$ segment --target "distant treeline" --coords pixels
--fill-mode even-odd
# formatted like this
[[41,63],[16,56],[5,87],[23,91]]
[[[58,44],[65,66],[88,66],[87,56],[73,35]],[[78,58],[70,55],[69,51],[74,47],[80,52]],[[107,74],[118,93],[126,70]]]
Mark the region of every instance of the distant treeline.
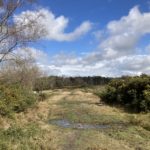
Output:
[[74,87],[81,87],[97,85],[103,85],[108,83],[112,78],[98,76],[88,77],[62,77],[52,76],[48,76],[50,77],[45,77],[39,78],[36,80],[34,88],[36,91],[40,91],[45,90],[57,88]]

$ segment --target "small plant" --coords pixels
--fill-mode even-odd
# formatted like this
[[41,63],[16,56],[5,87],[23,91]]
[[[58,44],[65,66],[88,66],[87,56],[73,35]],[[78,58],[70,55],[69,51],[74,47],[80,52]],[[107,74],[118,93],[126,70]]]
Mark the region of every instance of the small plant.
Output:
[[48,97],[49,96],[45,93],[39,93],[38,98],[39,101],[43,101],[47,99]]

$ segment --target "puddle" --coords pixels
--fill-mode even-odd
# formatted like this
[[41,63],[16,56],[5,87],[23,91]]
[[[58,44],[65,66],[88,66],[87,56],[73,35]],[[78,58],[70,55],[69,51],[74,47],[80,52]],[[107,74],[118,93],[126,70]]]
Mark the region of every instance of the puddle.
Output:
[[65,120],[61,119],[63,120],[53,120],[49,121],[49,124],[56,125],[60,127],[67,128],[82,129],[104,129],[111,128],[111,125],[96,125],[88,124],[74,123],[67,121],[69,120]]

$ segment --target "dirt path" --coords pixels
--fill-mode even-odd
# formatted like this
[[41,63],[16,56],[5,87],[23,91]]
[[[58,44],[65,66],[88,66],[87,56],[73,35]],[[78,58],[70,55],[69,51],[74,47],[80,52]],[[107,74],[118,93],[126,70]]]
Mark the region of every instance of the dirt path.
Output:
[[[20,140],[17,140],[16,144],[17,150],[23,145],[28,147],[25,149],[33,149],[33,147],[38,150],[95,150],[150,150],[150,132],[142,127],[140,126],[131,125],[130,122],[134,117],[133,115],[125,113],[124,111],[119,109],[102,104],[100,105],[98,104],[100,99],[91,92],[86,91],[82,89],[74,89],[72,90],[60,90],[46,91],[44,92],[50,95],[48,99],[42,102],[39,102],[36,107],[33,108],[24,113],[21,113],[15,116],[15,122],[11,122],[22,129],[26,129],[25,132],[29,133],[31,132],[30,125],[34,126],[35,133],[30,137],[26,138],[26,136]],[[112,127],[108,129],[84,129],[68,128],[64,128],[54,124],[50,124],[49,121],[54,120],[59,120],[64,119],[72,123],[88,124],[93,125],[112,125]],[[115,124],[122,123],[127,125],[119,128]],[[10,140],[9,144],[12,146],[13,144]]]

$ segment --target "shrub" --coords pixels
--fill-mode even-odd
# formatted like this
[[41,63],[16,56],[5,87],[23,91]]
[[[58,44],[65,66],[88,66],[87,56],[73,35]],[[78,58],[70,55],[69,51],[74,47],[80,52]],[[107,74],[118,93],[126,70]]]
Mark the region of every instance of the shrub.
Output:
[[139,77],[130,77],[122,79],[116,79],[110,82],[106,89],[101,95],[102,100],[110,104],[118,104],[130,109],[135,112],[139,112],[143,111],[146,112],[150,111],[150,77],[146,76],[143,76]]
[[49,96],[45,93],[39,93],[38,98],[39,101],[43,101],[47,99],[48,97]]
[[1,84],[0,87],[0,115],[8,115],[14,112],[19,112],[23,111],[34,104],[36,101],[36,97],[34,93],[33,95],[33,92],[28,90],[27,88],[24,88],[17,84],[8,85],[4,84]]

